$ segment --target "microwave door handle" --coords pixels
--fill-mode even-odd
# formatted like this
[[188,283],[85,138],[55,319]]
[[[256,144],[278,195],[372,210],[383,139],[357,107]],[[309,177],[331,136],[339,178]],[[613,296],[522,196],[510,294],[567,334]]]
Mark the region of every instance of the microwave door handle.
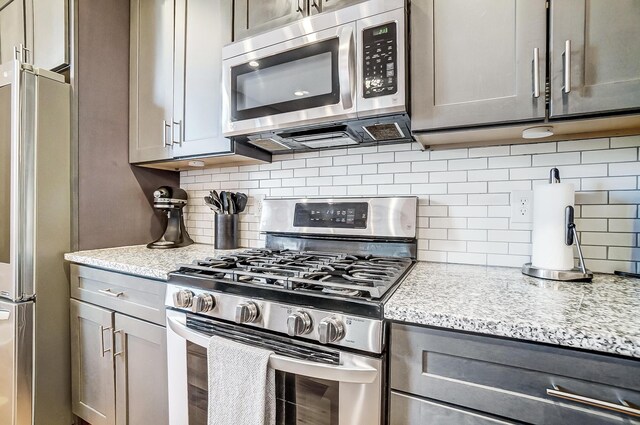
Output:
[[[270,356],[269,366],[276,370],[284,372],[296,374],[314,378],[330,380],[343,383],[366,384],[374,382],[378,375],[378,371],[374,368],[366,366],[360,367],[351,367],[330,365],[309,361],[292,358],[276,354]],[[174,317],[167,316],[167,323],[170,329],[179,336],[197,345],[206,349],[208,345],[210,337],[190,329]]]
[[353,106],[353,93],[355,84],[355,55],[353,31],[353,26],[345,26],[340,30],[339,39],[339,51],[338,58],[340,94],[342,105],[344,109],[351,109]]

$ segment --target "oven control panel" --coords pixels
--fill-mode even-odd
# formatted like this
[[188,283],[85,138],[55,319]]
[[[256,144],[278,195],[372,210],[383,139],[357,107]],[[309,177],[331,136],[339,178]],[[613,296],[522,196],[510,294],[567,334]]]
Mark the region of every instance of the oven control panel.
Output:
[[387,95],[396,94],[398,83],[397,73],[398,69],[397,58],[397,25],[394,21],[383,25],[369,28],[363,30],[363,83],[364,81],[363,94],[364,98],[370,98]]
[[314,227],[331,228],[366,229],[369,210],[369,205],[365,202],[342,202],[340,203],[298,203],[295,205],[294,222],[294,227]]

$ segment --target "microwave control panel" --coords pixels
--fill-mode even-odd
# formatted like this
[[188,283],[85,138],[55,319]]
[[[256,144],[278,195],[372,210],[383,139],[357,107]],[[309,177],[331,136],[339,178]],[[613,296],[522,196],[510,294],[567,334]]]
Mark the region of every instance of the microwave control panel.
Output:
[[368,28],[363,31],[363,76],[364,86],[363,88],[364,98],[370,98],[397,93],[397,25],[394,21],[383,25]]

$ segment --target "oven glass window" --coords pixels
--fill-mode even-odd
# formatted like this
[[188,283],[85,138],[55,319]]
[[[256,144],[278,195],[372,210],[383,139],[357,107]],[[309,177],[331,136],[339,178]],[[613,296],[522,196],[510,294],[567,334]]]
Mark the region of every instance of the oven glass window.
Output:
[[0,88],[0,263],[10,263],[10,225],[11,165],[11,127],[10,123],[11,115],[11,85],[6,85]]
[[[276,425],[339,425],[339,382],[306,377],[299,375],[281,372],[276,372]],[[207,425],[207,354],[206,349],[187,341],[188,404],[189,425]]]
[[250,119],[294,111],[335,104],[339,103],[338,58],[339,39],[334,38],[249,62],[232,68],[232,116],[234,120]]

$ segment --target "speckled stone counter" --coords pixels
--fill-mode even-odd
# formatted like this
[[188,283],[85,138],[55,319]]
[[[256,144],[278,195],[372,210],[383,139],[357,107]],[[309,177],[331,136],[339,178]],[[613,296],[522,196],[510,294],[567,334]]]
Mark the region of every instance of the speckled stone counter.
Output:
[[168,280],[168,273],[177,269],[177,264],[190,263],[195,260],[236,251],[237,250],[216,250],[210,245],[194,244],[183,248],[167,249],[149,249],[144,245],[82,251],[65,254],[65,260],[80,264],[143,277],[164,280]]
[[640,358],[640,279],[622,278],[614,275],[596,274],[592,283],[562,283],[537,279],[522,275],[519,269],[511,268],[475,266],[421,262],[417,264],[385,306],[385,318],[392,320],[559,345]]

